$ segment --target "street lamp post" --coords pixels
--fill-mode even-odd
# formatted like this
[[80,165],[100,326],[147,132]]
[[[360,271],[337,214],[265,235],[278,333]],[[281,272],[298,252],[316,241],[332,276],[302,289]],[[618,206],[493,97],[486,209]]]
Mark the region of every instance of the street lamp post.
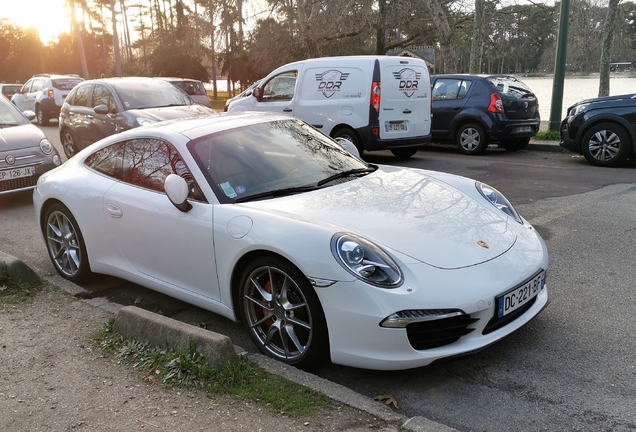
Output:
[[559,29],[557,41],[557,46],[551,104],[551,112],[550,116],[549,129],[554,131],[558,131],[561,123],[561,115],[563,99],[563,92],[565,72],[567,43],[567,36],[569,25],[569,12],[570,0],[562,0],[561,4]]

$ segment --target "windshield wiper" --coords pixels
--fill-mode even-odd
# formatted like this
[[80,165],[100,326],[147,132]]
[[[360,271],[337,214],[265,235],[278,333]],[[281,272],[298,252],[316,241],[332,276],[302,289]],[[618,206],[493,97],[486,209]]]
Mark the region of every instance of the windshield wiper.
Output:
[[3,127],[12,127],[17,126],[20,124],[18,123],[0,123],[0,128]]
[[320,188],[315,185],[306,186],[292,187],[272,190],[237,198],[234,203],[244,202],[263,198],[274,197],[289,195],[297,193],[305,192],[313,190]]
[[359,175],[366,174],[373,172],[378,169],[378,165],[369,164],[369,167],[365,168],[354,169],[337,173],[322,180],[317,183],[317,186],[321,186],[332,181],[342,178]]

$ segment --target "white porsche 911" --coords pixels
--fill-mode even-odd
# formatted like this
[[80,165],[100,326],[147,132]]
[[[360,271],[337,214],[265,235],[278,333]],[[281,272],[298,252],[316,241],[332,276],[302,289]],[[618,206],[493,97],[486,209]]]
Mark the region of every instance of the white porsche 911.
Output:
[[34,191],[35,210],[51,260],[62,277],[79,282],[95,272],[120,277],[244,323],[257,347],[265,354],[289,364],[306,366],[325,360],[344,365],[373,369],[403,369],[424,366],[438,359],[478,351],[508,336],[542,311],[549,302],[545,279],[549,255],[540,235],[497,190],[474,180],[438,172],[365,163],[328,137],[297,119],[260,113],[242,113],[185,119],[127,131],[104,139],[83,150],[60,167],[41,176]]

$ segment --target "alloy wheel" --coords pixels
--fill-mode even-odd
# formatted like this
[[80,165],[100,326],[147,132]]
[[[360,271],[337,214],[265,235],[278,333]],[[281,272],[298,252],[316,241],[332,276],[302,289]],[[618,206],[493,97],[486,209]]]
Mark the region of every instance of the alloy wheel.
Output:
[[47,247],[53,262],[58,270],[66,277],[71,278],[76,276],[80,271],[82,251],[81,250],[81,243],[78,236],[78,232],[72,221],[68,218],[66,214],[60,211],[53,211],[48,215],[46,226],[46,231]]
[[618,156],[621,146],[621,139],[614,131],[603,129],[605,130],[600,130],[593,134],[588,143],[589,152],[596,160],[604,162],[609,161]]

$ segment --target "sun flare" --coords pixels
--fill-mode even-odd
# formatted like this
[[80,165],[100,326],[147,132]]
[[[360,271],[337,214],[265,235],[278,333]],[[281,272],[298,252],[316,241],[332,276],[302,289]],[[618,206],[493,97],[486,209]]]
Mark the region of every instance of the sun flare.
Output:
[[44,44],[47,44],[53,40],[61,33],[70,31],[70,23],[68,14],[64,6],[64,0],[2,0],[3,5],[0,9],[0,17],[8,19],[12,23],[18,26],[25,28],[33,27],[38,30],[41,39]]

